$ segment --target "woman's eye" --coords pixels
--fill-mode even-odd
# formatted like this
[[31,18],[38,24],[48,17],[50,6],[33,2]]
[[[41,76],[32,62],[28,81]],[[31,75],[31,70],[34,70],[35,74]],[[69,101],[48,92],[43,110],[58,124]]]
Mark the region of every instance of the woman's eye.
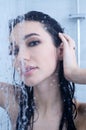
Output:
[[28,43],[28,46],[31,47],[38,45],[40,42],[41,41],[32,41]]
[[16,55],[14,56],[18,55],[19,49],[16,45],[14,48],[12,42],[9,47],[9,55]]
[[19,49],[20,48],[15,48],[13,52],[14,55],[18,55]]
[[16,48],[16,49],[13,50],[13,49],[9,51],[9,55],[16,55],[14,56],[18,55],[19,49],[20,48]]

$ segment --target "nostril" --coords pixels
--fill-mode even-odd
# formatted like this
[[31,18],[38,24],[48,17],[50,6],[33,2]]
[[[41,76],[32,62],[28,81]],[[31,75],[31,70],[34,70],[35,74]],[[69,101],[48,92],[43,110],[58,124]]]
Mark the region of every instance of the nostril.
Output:
[[[18,68],[20,68],[20,69],[25,70],[25,67],[29,61],[29,59],[24,58],[20,58],[19,60],[18,58],[17,65],[18,63]],[[21,70],[19,70],[19,71],[20,71]]]

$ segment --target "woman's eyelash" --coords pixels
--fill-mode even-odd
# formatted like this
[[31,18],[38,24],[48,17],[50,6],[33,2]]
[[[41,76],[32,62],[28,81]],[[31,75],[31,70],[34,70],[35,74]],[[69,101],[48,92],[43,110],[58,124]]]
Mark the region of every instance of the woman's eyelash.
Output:
[[32,41],[28,43],[28,46],[31,47],[38,45],[40,42],[39,40],[35,41]]
[[[19,51],[19,48],[17,47],[13,48],[13,46],[11,44],[9,47],[9,55],[17,55]],[[38,40],[34,41],[32,41],[27,44],[29,47],[33,47],[38,45],[39,43],[40,45],[40,41]]]

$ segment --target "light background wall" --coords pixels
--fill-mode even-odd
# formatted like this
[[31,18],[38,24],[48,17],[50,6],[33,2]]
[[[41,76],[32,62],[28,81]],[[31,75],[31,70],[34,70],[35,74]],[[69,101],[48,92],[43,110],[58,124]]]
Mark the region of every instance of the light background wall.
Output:
[[[44,1],[40,0],[0,0],[0,81],[12,83],[12,76],[11,59],[9,58],[8,51],[8,47],[9,43],[8,36],[9,32],[8,27],[8,20],[17,16],[18,15],[25,13],[32,10],[36,10],[44,12],[50,15],[60,22],[60,23],[65,30],[66,34],[67,33],[75,40],[76,44],[76,53],[78,58],[78,47],[77,40],[78,42],[77,35],[77,20],[73,19],[70,19],[69,15],[72,14],[76,14],[77,12],[77,0],[42,0]],[[79,53],[80,59],[80,67],[86,68],[86,37],[86,19],[84,19],[80,21],[80,55]],[[76,93],[75,95],[77,99],[78,100],[82,102],[86,102],[86,85],[77,85],[76,83]],[[86,16],[86,2],[85,0],[80,0],[80,14],[85,14],[84,16]]]

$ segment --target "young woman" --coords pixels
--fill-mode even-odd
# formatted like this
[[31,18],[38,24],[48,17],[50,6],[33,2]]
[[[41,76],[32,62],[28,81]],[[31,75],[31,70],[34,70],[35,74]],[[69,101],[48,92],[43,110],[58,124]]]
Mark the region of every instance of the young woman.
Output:
[[61,39],[62,40],[64,49],[63,48],[64,52],[63,58],[64,56],[63,60],[64,58],[64,73],[67,80],[77,83],[82,84],[86,84],[86,69],[82,69],[78,66],[75,53],[75,43],[71,37],[66,34],[64,34],[60,33],[59,36]]
[[[17,84],[15,81],[15,70],[14,73],[13,77],[14,79],[15,85],[12,86],[8,85],[8,86],[2,83],[1,84],[4,88],[8,90],[8,95],[9,103],[8,112],[10,116],[13,128],[11,129],[16,130],[70,130],[76,130],[75,123],[74,125],[74,120],[76,112],[76,108],[74,102],[74,84],[70,84],[70,82],[65,79],[63,71],[63,48],[61,42],[61,40],[58,35],[59,33],[63,33],[63,30],[59,24],[59,23],[49,16],[48,15],[41,12],[33,11],[32,11],[22,16],[18,16],[17,18],[13,20],[9,23],[10,35],[10,56],[11,54],[13,58],[13,62],[15,69],[19,72],[21,79],[21,84]],[[5,107],[6,100],[4,99],[5,92],[1,91],[0,92],[0,106]],[[13,101],[10,99],[14,99]]]

